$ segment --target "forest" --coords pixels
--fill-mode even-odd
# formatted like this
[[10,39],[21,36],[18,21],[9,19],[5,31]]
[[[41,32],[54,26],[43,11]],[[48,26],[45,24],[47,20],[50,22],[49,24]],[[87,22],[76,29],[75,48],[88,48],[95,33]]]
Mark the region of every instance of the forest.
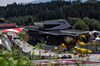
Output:
[[4,18],[4,22],[11,23],[17,23],[19,25],[29,25],[33,22],[35,22],[47,20],[60,19],[65,19],[72,25],[72,29],[85,30],[100,30],[100,25],[99,27],[100,23],[100,2],[92,3],[74,3],[62,1],[61,2],[59,1],[55,2],[50,2],[44,3],[34,4],[30,4],[32,3],[25,5],[21,4],[17,4],[15,3],[7,5],[6,7],[0,6],[0,18]]

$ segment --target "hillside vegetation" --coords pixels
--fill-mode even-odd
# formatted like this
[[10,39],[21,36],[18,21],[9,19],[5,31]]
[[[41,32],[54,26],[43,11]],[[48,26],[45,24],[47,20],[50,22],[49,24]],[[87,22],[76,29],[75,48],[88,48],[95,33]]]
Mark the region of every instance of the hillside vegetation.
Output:
[[[62,1],[64,2],[49,2],[45,3],[33,4],[29,4],[25,5],[19,4],[14,3],[10,5],[8,5],[5,7],[0,7],[0,18],[5,18],[5,22],[12,23],[10,22],[14,22],[18,24],[19,25],[30,25],[32,22],[37,21],[51,20],[54,19],[64,19],[68,20],[68,21],[72,26],[73,29],[88,30],[92,30],[94,29],[99,30],[100,16],[100,4],[99,2],[95,3],[76,3],[66,2]],[[80,28],[79,28],[75,26],[79,26],[77,25],[84,26]],[[85,27],[87,28],[84,28]]]

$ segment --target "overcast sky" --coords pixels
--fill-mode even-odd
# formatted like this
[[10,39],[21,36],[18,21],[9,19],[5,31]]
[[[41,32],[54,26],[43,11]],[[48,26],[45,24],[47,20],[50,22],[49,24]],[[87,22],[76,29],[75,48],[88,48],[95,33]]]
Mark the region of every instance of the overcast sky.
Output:
[[7,4],[11,4],[15,2],[18,3],[23,2],[27,2],[34,1],[36,0],[0,0],[0,6],[6,6]]
[[[42,1],[43,2],[47,1],[45,2],[50,1],[52,0],[0,0],[0,6],[6,6],[7,4],[11,4],[15,2],[17,3],[26,2],[36,1],[40,1],[41,2]],[[65,0],[65,1],[69,1],[70,0]],[[83,0],[81,1],[85,1],[87,0]],[[71,0],[72,1],[74,0]]]

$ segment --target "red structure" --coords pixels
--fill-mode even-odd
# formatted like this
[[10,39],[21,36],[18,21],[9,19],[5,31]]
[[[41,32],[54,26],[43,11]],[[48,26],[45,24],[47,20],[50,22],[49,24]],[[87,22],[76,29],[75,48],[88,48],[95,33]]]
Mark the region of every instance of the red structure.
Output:
[[16,23],[0,23],[0,27],[1,29],[8,28],[16,28]]
[[8,26],[6,27],[11,26],[16,26],[16,23],[0,23],[0,27],[3,27]]
[[23,31],[19,28],[14,28],[12,29],[8,29],[2,31],[4,32],[12,32],[17,33]]

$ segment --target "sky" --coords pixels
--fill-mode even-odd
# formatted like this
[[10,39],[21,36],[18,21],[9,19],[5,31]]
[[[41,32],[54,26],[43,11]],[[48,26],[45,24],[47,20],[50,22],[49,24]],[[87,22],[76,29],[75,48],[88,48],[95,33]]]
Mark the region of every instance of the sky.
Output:
[[[41,2],[50,1],[52,0],[0,0],[0,6],[6,6],[8,4],[13,4],[14,2],[18,3],[22,3],[34,1],[39,1],[39,2],[43,1]],[[69,0],[64,0],[67,1]],[[87,0],[82,0],[85,1]],[[73,1],[74,0],[72,0],[72,1]]]
[[26,2],[35,1],[37,0],[0,0],[0,6],[6,6],[7,4],[11,4],[15,2],[17,3]]

